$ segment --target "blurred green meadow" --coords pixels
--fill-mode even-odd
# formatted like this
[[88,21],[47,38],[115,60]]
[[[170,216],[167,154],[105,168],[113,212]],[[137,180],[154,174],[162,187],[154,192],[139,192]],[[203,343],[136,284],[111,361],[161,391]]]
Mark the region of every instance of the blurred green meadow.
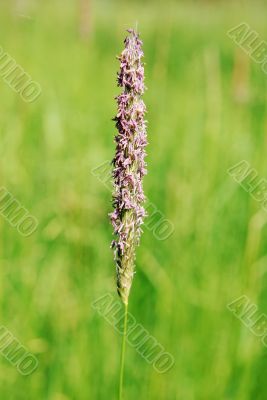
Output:
[[145,180],[145,191],[149,199],[176,228],[167,240],[158,240],[150,229],[145,229],[137,255],[136,272],[129,305],[130,313],[175,357],[175,365],[168,373],[158,374],[131,346],[127,347],[125,377],[125,400],[265,400],[267,396],[266,378],[267,348],[227,308],[227,304],[242,295],[248,296],[258,307],[261,313],[267,312],[267,215],[253,198],[228,175],[227,169],[242,160],[247,160],[262,178],[267,178],[266,156],[267,152],[266,74],[227,35],[227,30],[245,21],[267,41],[266,8],[260,1],[196,1],[182,2],[94,0],[89,5],[88,16],[76,0],[18,0],[0,2],[0,46],[42,86],[42,95],[34,103],[26,103],[1,78],[0,83],[1,186],[5,186],[39,221],[38,231],[24,238],[0,215],[1,246],[0,325],[6,326],[39,360],[39,367],[32,375],[22,376],[0,353],[0,399],[7,400],[117,400],[121,336],[90,306],[93,301],[108,292],[115,293],[115,270],[110,243],[113,234],[107,216],[111,209],[111,192],[91,171],[113,157],[115,128],[111,119],[117,110],[113,98],[120,92],[116,86],[117,56],[122,49],[126,28],[138,25],[144,44],[147,92],[144,99],[148,109],[148,174]]

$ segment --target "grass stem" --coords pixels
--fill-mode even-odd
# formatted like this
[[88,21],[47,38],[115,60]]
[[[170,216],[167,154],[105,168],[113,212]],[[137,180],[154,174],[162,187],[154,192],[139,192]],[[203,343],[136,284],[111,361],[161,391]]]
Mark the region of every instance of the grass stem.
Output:
[[123,391],[124,371],[125,357],[126,339],[127,329],[128,309],[128,304],[124,304],[124,324],[122,342],[121,353],[120,372],[119,392],[119,400],[122,400],[123,398]]

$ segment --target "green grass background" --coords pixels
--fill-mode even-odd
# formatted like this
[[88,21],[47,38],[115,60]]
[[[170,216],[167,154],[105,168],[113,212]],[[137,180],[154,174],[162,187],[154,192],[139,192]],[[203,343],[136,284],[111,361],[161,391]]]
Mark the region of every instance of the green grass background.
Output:
[[75,0],[22,1],[2,1],[0,7],[0,44],[42,87],[42,96],[32,104],[27,104],[1,80],[0,85],[0,180],[39,221],[38,232],[25,239],[1,217],[0,222],[1,243],[0,254],[0,322],[39,358],[39,368],[32,376],[24,377],[0,355],[0,398],[4,400],[116,400],[117,396],[121,337],[89,305],[98,297],[115,289],[113,256],[109,248],[112,232],[107,216],[111,209],[111,193],[92,173],[92,169],[113,157],[115,128],[111,118],[115,114],[116,76],[118,65],[115,56],[122,50],[125,29],[138,23],[144,43],[147,91],[144,98],[148,109],[148,175],[145,179],[145,190],[148,197],[176,227],[169,240],[158,241],[150,230],[145,229],[137,256],[137,269],[130,299],[130,312],[175,358],[175,365],[170,372],[160,375],[131,348],[127,348],[125,379],[125,400],[265,400],[267,396],[266,378],[267,350],[226,308],[227,303],[244,294],[258,305],[260,312],[267,312],[267,214],[227,173],[227,169],[245,158],[263,179],[267,177],[266,157],[267,151],[266,74],[227,37],[226,30],[245,21],[267,41],[266,10],[264,2],[250,1],[201,2],[95,1],[91,3],[90,38],[82,41],[79,32],[79,11]]

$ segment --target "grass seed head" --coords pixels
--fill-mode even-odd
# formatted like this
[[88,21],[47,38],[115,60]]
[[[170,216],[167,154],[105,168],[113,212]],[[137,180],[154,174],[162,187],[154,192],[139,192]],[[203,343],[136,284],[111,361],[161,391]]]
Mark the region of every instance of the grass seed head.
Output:
[[139,243],[145,211],[143,205],[145,198],[142,184],[143,176],[147,173],[145,159],[146,154],[145,149],[147,143],[145,114],[146,108],[142,98],[145,89],[144,82],[144,74],[142,42],[135,30],[129,29],[129,34],[124,41],[125,47],[118,59],[120,60],[120,70],[117,78],[119,87],[123,88],[122,93],[116,97],[117,105],[117,114],[114,118],[118,132],[115,138],[116,148],[115,156],[112,162],[113,166],[114,191],[113,196],[113,203],[114,211],[109,215],[114,229],[115,240],[111,241],[116,263],[117,279],[117,290],[123,302],[127,304],[134,273],[135,255],[135,249]]

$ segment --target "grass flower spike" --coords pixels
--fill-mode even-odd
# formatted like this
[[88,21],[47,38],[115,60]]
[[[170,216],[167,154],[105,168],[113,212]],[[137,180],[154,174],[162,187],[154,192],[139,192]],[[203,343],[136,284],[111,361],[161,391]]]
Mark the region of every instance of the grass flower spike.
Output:
[[117,290],[124,304],[128,305],[128,299],[134,273],[135,255],[135,250],[139,242],[142,230],[141,226],[146,213],[143,204],[145,199],[142,184],[142,178],[146,173],[145,148],[147,144],[145,115],[146,109],[145,105],[141,98],[145,90],[144,81],[144,75],[142,43],[137,33],[133,30],[128,30],[129,36],[124,40],[125,48],[119,57],[120,63],[120,70],[118,74],[118,85],[124,89],[117,98],[118,110],[115,120],[118,133],[115,138],[116,146],[116,152],[113,161],[113,168],[114,187],[113,202],[114,210],[110,215],[116,238],[112,243],[114,250],[117,274]]

